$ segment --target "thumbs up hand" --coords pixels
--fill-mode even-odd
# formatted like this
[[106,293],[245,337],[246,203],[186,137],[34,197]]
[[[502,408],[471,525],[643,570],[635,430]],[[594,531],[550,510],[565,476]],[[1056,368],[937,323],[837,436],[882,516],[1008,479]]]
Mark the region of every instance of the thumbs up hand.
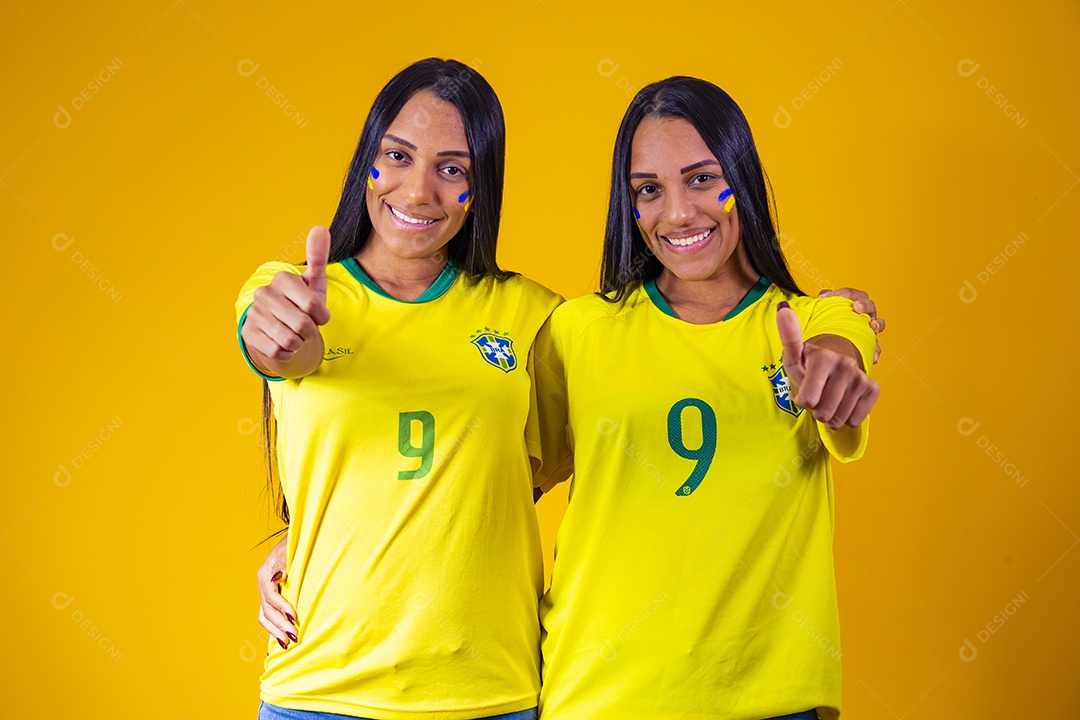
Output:
[[328,230],[322,226],[314,226],[307,236],[307,267],[302,275],[286,272],[277,273],[269,284],[255,289],[253,301],[241,330],[241,337],[254,364],[269,374],[285,377],[300,377],[314,371],[321,363],[325,344],[318,327],[327,323],[331,317],[326,302],[327,283],[326,272],[331,240]]
[[785,301],[778,304],[777,324],[783,349],[782,361],[792,388],[792,402],[810,411],[813,417],[834,431],[845,425],[856,427],[864,421],[880,394],[880,385],[870,379],[862,368],[861,358],[851,342],[837,335],[821,335],[804,342],[798,316]]
[[[322,226],[315,226],[308,234],[306,243],[307,265],[302,277],[307,286],[315,293],[324,309],[326,301],[326,268],[331,244],[331,240],[328,230]],[[322,321],[320,325],[325,324],[326,320]],[[328,321],[328,312],[326,317]]]

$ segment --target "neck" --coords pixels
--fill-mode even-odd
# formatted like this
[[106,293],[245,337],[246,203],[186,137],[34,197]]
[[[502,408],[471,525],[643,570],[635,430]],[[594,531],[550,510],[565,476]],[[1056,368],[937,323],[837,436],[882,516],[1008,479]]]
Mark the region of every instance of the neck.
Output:
[[734,263],[708,278],[697,280],[685,280],[679,278],[665,268],[657,278],[656,285],[679,319],[695,324],[710,324],[720,321],[737,306],[761,276],[750,265],[748,260],[742,258],[742,262]]
[[368,276],[390,296],[403,301],[414,301],[432,285],[445,266],[448,256],[445,248],[440,248],[431,255],[417,258],[403,258],[388,251],[383,243],[378,241],[373,232],[363,247],[354,257]]

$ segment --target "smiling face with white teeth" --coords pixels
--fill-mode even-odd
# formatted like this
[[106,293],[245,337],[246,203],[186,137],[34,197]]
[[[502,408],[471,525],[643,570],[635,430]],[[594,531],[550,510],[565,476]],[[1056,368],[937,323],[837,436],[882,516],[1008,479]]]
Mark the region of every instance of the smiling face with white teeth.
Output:
[[751,267],[740,237],[738,206],[725,213],[720,194],[729,187],[719,163],[693,124],[683,118],[646,116],[639,124],[633,137],[630,162],[630,189],[633,205],[639,214],[638,225],[648,247],[665,268],[656,282],[662,291],[680,282],[717,281],[749,288],[758,276]]
[[461,229],[467,217],[466,205],[460,197],[471,190],[471,157],[463,122],[458,109],[426,89],[416,93],[406,102],[382,138],[366,197],[367,209],[373,225],[371,236],[357,257],[362,261],[432,259],[442,263],[448,255],[442,250]]

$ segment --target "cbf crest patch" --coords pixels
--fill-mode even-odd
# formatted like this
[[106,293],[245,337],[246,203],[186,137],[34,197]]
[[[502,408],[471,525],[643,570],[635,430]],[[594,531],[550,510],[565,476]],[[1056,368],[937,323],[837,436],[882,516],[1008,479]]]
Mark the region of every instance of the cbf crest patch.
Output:
[[792,401],[791,386],[786,371],[780,361],[762,366],[762,371],[766,373],[774,393],[774,399],[777,406],[785,412],[797,417],[802,413],[803,408],[796,406]]
[[484,360],[489,364],[500,369],[506,373],[512,372],[519,364],[513,346],[513,341],[509,336],[509,332],[502,332],[486,327],[476,331],[471,337],[471,343],[476,346]]

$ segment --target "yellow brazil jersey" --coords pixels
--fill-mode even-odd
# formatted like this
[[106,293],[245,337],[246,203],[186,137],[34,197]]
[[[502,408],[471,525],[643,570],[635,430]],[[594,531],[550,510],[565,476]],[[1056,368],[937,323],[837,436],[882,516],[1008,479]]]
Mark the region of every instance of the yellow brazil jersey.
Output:
[[[284,650],[271,641],[260,686],[263,701],[287,708],[381,718],[473,718],[535,707],[539,690],[539,634],[537,607],[543,581],[541,545],[533,503],[530,458],[542,461],[541,434],[535,409],[531,349],[538,330],[562,298],[520,275],[502,282],[486,277],[473,284],[451,264],[416,302],[402,302],[386,295],[351,258],[327,266],[327,305],[332,317],[322,328],[326,356],[317,371],[300,379],[271,381],[281,482],[291,515],[283,596],[296,607],[299,641]],[[235,305],[241,326],[256,289],[281,271],[302,274],[303,267],[276,262],[262,265],[243,286]]]
[[[540,708],[542,720],[678,719],[756,720],[818,708],[823,719],[837,716],[840,702],[840,647],[833,563],[833,490],[829,455],[846,462],[862,456],[868,424],[832,433],[791,402],[775,315],[778,301],[787,300],[800,319],[804,337],[835,333],[855,342],[869,368],[875,339],[866,316],[852,313],[850,300],[801,298],[762,280],[722,322],[698,326],[676,318],[652,282],[629,293],[624,303],[611,304],[594,295],[563,303],[550,319],[552,351],[539,361],[541,408],[569,401],[567,442],[572,449],[574,473],[568,509],[560,528],[550,589],[541,602],[543,680]],[[561,478],[540,478],[545,490]]]

